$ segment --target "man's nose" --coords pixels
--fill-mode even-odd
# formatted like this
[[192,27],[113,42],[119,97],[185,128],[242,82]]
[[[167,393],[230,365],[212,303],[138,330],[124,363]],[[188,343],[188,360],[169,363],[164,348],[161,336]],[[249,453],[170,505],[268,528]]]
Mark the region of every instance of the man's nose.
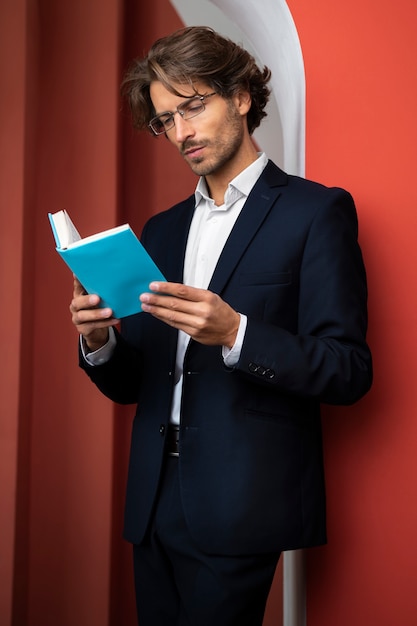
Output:
[[194,134],[194,132],[191,120],[184,120],[183,116],[178,112],[176,112],[175,123],[174,132],[175,130],[175,138],[178,143],[182,143],[186,139]]

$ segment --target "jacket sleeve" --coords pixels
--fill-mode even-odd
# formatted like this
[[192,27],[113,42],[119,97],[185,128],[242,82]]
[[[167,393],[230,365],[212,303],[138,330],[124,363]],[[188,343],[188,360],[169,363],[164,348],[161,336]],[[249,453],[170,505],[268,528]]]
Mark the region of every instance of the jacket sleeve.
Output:
[[332,189],[327,196],[328,200],[316,211],[308,229],[303,249],[300,253],[299,272],[298,318],[296,333],[281,327],[272,320],[262,320],[249,317],[237,371],[266,386],[274,386],[281,391],[331,404],[351,404],[363,396],[370,388],[372,381],[372,362],[370,350],[366,342],[367,320],[367,288],[366,275],[361,252],[358,242],[358,228],[356,210],[351,196],[342,189]]
[[141,376],[142,363],[139,351],[127,343],[115,328],[116,344],[113,354],[110,359],[105,363],[98,365],[89,365],[84,358],[80,346],[79,349],[79,364],[89,377],[102,393],[116,403],[125,404],[132,404],[138,402],[139,383]]

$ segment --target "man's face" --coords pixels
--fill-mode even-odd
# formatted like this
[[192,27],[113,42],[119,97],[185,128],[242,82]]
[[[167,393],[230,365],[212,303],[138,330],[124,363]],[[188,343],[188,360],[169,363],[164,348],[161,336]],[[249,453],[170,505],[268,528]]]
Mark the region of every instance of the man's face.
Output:
[[[202,113],[185,121],[179,113],[174,114],[175,126],[166,132],[166,136],[177,148],[194,173],[201,176],[206,176],[218,174],[225,168],[233,167],[239,160],[239,156],[245,136],[247,106],[242,104],[242,100],[240,96],[227,100],[216,94],[204,100],[205,109]],[[150,87],[150,94],[157,115],[167,111],[172,112],[176,111],[177,107],[185,102],[187,98],[177,96],[168,91],[159,81],[154,81]],[[195,91],[188,85],[174,85],[178,92],[190,98],[195,97]],[[211,88],[202,83],[197,83],[195,87],[202,96],[213,92]]]

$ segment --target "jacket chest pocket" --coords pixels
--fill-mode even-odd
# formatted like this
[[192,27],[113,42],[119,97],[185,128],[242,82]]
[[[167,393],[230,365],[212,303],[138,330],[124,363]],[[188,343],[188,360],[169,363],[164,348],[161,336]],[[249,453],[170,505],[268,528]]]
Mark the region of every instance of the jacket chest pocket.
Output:
[[255,272],[250,272],[242,273],[239,277],[239,285],[244,286],[252,286],[250,287],[273,285],[279,286],[290,285],[292,282],[292,271],[278,272],[271,272],[257,271]]
[[237,288],[234,292],[233,302],[228,301],[238,311],[256,319],[271,322],[293,331],[298,315],[298,286],[292,271],[273,272],[261,271],[241,273],[235,284]]

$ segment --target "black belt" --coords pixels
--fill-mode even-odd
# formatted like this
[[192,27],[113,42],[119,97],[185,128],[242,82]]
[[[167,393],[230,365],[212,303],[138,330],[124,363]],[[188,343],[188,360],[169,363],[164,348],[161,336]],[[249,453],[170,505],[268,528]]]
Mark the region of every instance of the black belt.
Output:
[[167,430],[165,449],[167,454],[170,456],[179,457],[179,426],[170,424]]

